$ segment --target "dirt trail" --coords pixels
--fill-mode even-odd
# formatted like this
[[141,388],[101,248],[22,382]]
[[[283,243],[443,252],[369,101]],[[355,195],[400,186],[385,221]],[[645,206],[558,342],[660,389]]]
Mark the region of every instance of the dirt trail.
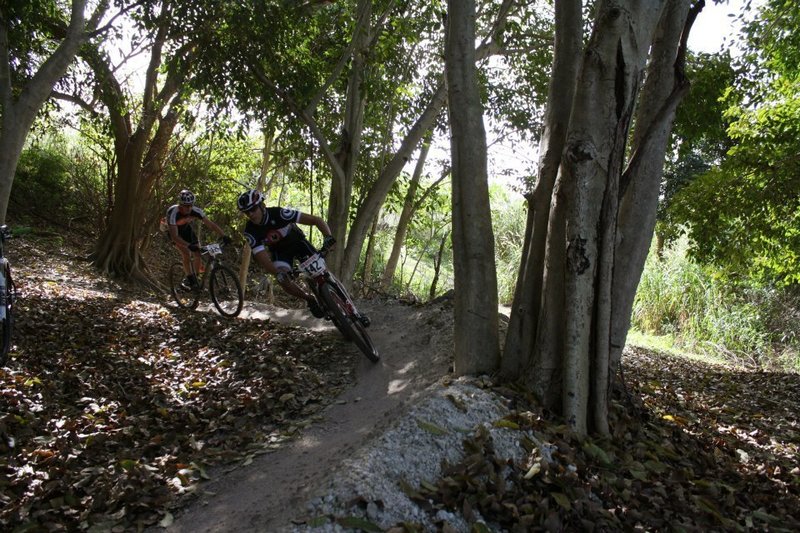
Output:
[[[271,531],[289,524],[290,520],[303,515],[303,505],[325,481],[337,464],[381,430],[421,392],[447,372],[452,348],[452,312],[448,306],[411,307],[394,302],[363,302],[358,307],[372,319],[370,333],[381,354],[381,361],[374,364],[362,356],[356,372],[356,385],[344,393],[324,411],[322,420],[309,427],[296,439],[277,451],[256,457],[251,464],[226,473],[220,471],[201,487],[202,495],[176,514],[175,521],[166,531],[175,532],[224,531]],[[320,330],[332,327],[328,323],[314,319],[304,310],[289,310],[254,304],[246,307],[242,317],[265,318]]]

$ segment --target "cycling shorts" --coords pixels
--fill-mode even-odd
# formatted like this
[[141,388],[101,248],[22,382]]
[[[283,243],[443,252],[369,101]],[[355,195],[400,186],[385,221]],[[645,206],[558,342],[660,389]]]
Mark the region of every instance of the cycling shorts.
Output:
[[269,248],[274,266],[280,270],[291,270],[294,259],[302,260],[318,252],[307,239],[302,238],[290,243],[273,248]]

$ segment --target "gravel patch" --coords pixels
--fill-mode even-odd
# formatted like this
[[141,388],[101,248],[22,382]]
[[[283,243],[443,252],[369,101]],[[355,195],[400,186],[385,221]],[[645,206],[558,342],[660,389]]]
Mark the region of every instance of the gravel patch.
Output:
[[497,457],[521,461],[525,452],[519,445],[520,432],[494,427],[493,423],[503,417],[508,411],[500,397],[475,385],[475,378],[461,378],[437,383],[429,388],[426,395],[383,433],[340,464],[326,485],[306,504],[305,513],[306,524],[288,526],[280,530],[291,532],[339,532],[351,530],[333,521],[344,518],[365,520],[385,530],[401,522],[419,523],[428,531],[438,530],[434,522],[446,521],[455,531],[469,531],[469,526],[462,516],[442,510],[432,517],[411,500],[400,488],[402,480],[417,489],[423,481],[434,482],[440,477],[443,462],[455,464],[464,457],[463,440],[482,425],[490,431]]

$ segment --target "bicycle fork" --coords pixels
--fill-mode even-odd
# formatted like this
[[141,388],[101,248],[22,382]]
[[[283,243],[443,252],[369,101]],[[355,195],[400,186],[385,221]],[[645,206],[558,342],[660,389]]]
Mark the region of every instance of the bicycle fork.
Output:
[[353,317],[361,323],[364,327],[368,327],[371,324],[369,318],[363,315],[358,311],[346,289],[334,278],[328,274],[320,277],[317,283],[317,292],[322,284],[327,282],[332,286],[345,305],[345,308],[347,315]]

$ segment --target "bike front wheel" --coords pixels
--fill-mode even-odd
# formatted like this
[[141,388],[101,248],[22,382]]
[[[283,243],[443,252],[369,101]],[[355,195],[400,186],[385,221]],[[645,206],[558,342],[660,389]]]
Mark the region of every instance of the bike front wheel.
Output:
[[0,319],[0,351],[0,366],[5,366],[11,346],[11,340],[13,320],[12,308],[14,292],[14,287],[7,272],[6,277],[6,284],[2,296],[2,302],[0,302],[0,306],[2,306],[2,319]]
[[227,267],[223,265],[217,265],[211,270],[210,285],[210,293],[213,304],[222,315],[228,317],[235,317],[241,312],[243,305],[243,292],[237,276]]
[[199,300],[198,293],[191,289],[184,287],[183,282],[185,275],[182,264],[176,263],[171,266],[169,273],[169,279],[170,291],[178,306],[185,309],[194,309],[198,306]]
[[320,287],[319,294],[324,304],[333,316],[331,317],[333,322],[348,339],[352,341],[367,358],[373,362],[379,361],[379,354],[364,326],[354,314],[352,306],[348,301],[331,282],[326,282]]

